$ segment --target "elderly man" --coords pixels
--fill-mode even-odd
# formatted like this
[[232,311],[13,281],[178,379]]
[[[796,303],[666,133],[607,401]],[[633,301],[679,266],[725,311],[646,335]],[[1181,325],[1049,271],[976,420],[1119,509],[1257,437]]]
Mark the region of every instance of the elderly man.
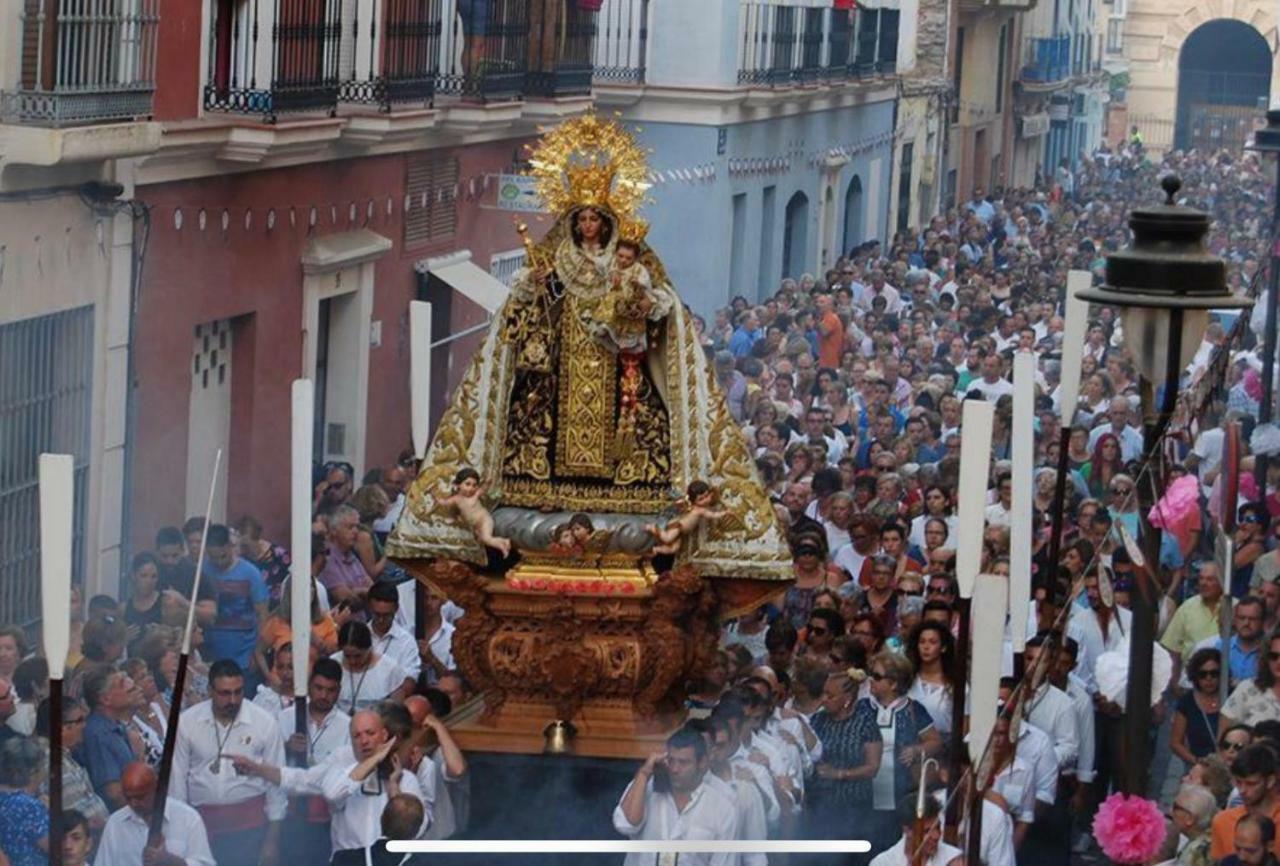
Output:
[[203,821],[199,813],[182,801],[172,798],[166,799],[161,834],[154,845],[149,844],[149,829],[156,809],[157,775],[148,765],[135,762],[128,765],[123,771],[121,785],[126,805],[109,817],[102,834],[95,862],[99,866],[122,866],[126,864],[142,864],[146,866],[216,866]]
[[1218,566],[1214,561],[1205,561],[1198,567],[1197,594],[1182,602],[1170,620],[1160,640],[1161,644],[1182,662],[1189,660],[1199,642],[1219,636],[1221,628],[1221,607],[1224,591]]
[[[384,705],[382,714],[373,710],[357,712],[350,723],[352,752],[350,756],[338,754],[327,763],[321,786],[332,815],[331,836],[333,849],[364,848],[376,842],[380,835],[380,817],[389,799],[404,793],[422,801],[422,790],[415,775],[404,771],[403,759],[410,747],[406,737],[412,726],[405,707]],[[426,827],[421,826],[407,838],[419,837]],[[400,737],[387,724],[394,719]],[[424,821],[429,822],[431,816],[426,813]]]
[[107,668],[93,670],[83,681],[83,694],[90,711],[76,759],[88,771],[95,790],[112,810],[125,805],[120,783],[123,770],[130,763],[142,757],[142,740],[126,726],[133,715],[132,682],[124,673]]
[[[689,839],[712,841],[727,841],[735,839],[739,823],[737,805],[721,784],[712,784],[707,780],[708,760],[706,740],[699,732],[683,727],[668,738],[665,749],[653,752],[636,772],[613,813],[615,830],[629,838],[650,841]],[[695,853],[680,857],[691,866],[729,866],[737,861],[735,855],[724,853]],[[658,862],[658,855],[628,853],[624,866],[647,866]],[[653,776],[660,766],[664,771],[668,785],[655,787]]]
[[1143,433],[1128,423],[1133,411],[1129,399],[1121,394],[1111,399],[1106,415],[1107,421],[1094,427],[1090,434],[1088,446],[1091,452],[1103,434],[1109,432],[1116,436],[1120,444],[1121,459],[1126,463],[1141,460],[1143,448]]
[[333,602],[348,600],[353,596],[368,589],[372,584],[372,580],[363,565],[355,549],[359,524],[359,514],[352,506],[340,505],[325,517],[328,537],[326,563],[324,568],[316,578],[327,590]]
[[274,866],[278,861],[280,828],[287,809],[287,797],[281,789],[237,771],[234,758],[240,756],[277,765],[284,763],[284,741],[274,715],[244,699],[244,678],[242,669],[231,659],[221,659],[211,666],[209,676],[210,699],[189,708],[181,714],[174,751],[170,789],[174,797],[190,804],[199,811],[209,832],[211,846],[218,864]]

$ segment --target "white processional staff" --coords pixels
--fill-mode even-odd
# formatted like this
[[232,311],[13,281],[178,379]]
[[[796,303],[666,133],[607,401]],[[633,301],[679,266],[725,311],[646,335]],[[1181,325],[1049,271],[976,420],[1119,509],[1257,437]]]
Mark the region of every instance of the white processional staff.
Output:
[[40,454],[38,463],[41,570],[41,586],[42,640],[49,671],[49,753],[50,865],[57,866],[62,863],[62,814],[63,804],[62,751],[63,681],[70,640],[71,586],[73,547],[74,487],[74,459],[71,454]]
[[1034,409],[1036,362],[1035,355],[1029,352],[1019,352],[1014,355],[1013,370],[1013,411],[1011,437],[1012,475],[1010,566],[1008,605],[1011,621],[1011,634],[1014,653],[1021,653],[1025,647],[1028,613],[1031,596],[1033,535]]
[[[156,803],[166,802],[178,726],[182,708],[182,701],[189,661],[204,560],[206,555],[211,512],[212,512],[223,452],[220,447],[216,452],[212,469],[209,492],[201,534],[200,550],[196,563],[186,624],[177,669],[172,686],[172,696],[158,778],[156,793]],[[157,846],[162,835],[165,810],[157,808],[149,823],[148,847]]]
[[1088,313],[1088,303],[1078,297],[1078,293],[1092,287],[1092,275],[1089,271],[1073,270],[1068,272],[1064,306],[1064,327],[1060,367],[1059,398],[1060,419],[1059,442],[1059,454],[1056,468],[1057,474],[1051,511],[1051,531],[1048,558],[1051,579],[1056,576],[1061,546],[1065,506],[1070,435],[1077,409]]
[[994,414],[994,407],[986,400],[965,400],[963,405],[957,514],[956,574],[960,598],[971,599],[975,581],[980,570],[984,537],[984,526]]
[[298,708],[298,731],[306,731],[306,701],[310,654],[312,576],[311,571],[312,466],[314,432],[314,383],[308,379],[297,379],[292,385],[291,511],[290,532],[292,554],[290,574],[290,599],[293,648],[294,692]]
[[1059,404],[1063,428],[1068,430],[1074,419],[1078,401],[1089,304],[1076,296],[1078,291],[1092,287],[1092,276],[1089,271],[1073,270],[1068,272],[1064,313],[1064,327],[1060,371]]
[[415,456],[421,460],[425,455],[429,439],[431,376],[432,304],[421,301],[411,301],[410,306],[410,345],[411,433]]
[[[997,719],[999,686],[1002,669],[1003,641],[1005,630],[1004,612],[1008,607],[1009,583],[1002,575],[980,574],[975,581],[972,609],[972,645],[970,655],[969,696],[969,753],[972,767],[979,769]],[[981,788],[986,782],[978,772],[975,776]]]

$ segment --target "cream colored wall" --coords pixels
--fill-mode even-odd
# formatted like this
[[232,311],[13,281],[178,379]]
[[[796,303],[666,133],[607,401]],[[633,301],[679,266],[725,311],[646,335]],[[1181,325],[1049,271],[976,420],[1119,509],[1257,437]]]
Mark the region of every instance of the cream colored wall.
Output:
[[128,312],[130,292],[132,225],[129,215],[97,216],[75,195],[64,194],[29,200],[0,202],[0,325],[84,306],[94,306],[93,380],[87,501],[85,574],[88,594],[116,594],[120,573],[121,508],[123,489],[128,351]]
[[[1128,115],[1135,118],[1155,116],[1168,119],[1172,127],[1177,107],[1178,62],[1182,45],[1197,27],[1212,20],[1230,18],[1249,24],[1259,31],[1271,47],[1273,56],[1272,85],[1273,103],[1280,94],[1280,61],[1275,0],[1129,0],[1124,39],[1124,54],[1129,64],[1130,82],[1127,94]],[[1164,142],[1148,140],[1148,149],[1163,150]]]

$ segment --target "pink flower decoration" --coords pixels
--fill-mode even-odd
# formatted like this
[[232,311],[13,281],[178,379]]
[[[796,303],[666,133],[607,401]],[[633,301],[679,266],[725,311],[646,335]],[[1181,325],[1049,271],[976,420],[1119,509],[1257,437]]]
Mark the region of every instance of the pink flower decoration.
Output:
[[1166,838],[1165,820],[1155,802],[1139,797],[1116,793],[1107,798],[1100,806],[1092,825],[1093,834],[1107,857],[1119,864],[1139,864],[1147,862],[1157,855]]

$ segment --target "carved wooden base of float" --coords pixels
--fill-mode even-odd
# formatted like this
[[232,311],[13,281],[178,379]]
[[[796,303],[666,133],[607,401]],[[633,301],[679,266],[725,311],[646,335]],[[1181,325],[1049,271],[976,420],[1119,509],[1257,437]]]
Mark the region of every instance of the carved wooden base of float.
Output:
[[[450,722],[463,749],[528,754],[543,752],[545,726],[557,720],[571,721],[577,732],[569,744],[572,754],[606,758],[643,757],[682,720],[686,686],[703,672],[717,649],[719,619],[757,606],[781,590],[775,582],[702,578],[692,568],[680,567],[631,594],[608,594],[582,587],[582,592],[534,592],[510,586],[504,578],[484,576],[469,564],[453,561],[401,561],[401,565],[429,586],[466,610],[456,623],[451,650],[459,670],[481,697]],[[586,581],[600,579],[598,570],[583,573]]]

